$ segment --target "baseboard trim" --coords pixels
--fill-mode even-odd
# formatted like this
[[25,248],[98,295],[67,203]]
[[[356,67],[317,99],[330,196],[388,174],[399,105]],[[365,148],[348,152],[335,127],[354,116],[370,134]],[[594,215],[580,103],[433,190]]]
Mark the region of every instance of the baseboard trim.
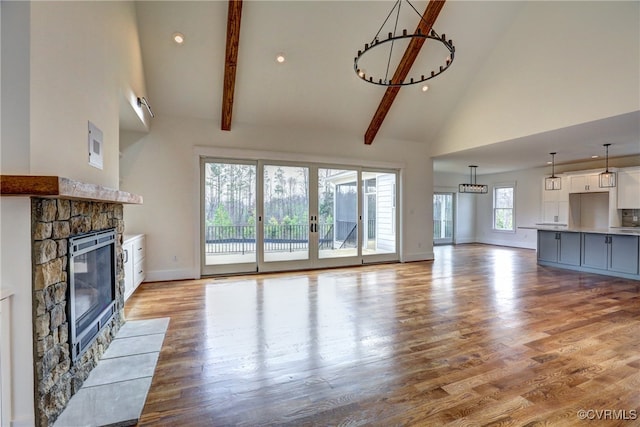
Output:
[[199,276],[195,275],[193,269],[176,269],[172,270],[161,270],[149,271],[146,273],[145,282],[167,281],[178,280],[184,280],[199,279]]
[[434,260],[434,253],[432,250],[431,252],[413,253],[404,255],[401,261],[402,262],[410,262],[425,261],[429,261]]

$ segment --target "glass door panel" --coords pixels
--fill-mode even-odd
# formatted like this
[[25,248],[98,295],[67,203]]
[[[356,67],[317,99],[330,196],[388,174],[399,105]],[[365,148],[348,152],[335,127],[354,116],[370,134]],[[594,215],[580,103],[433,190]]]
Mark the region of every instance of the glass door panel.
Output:
[[206,159],[201,162],[202,192],[202,227],[203,237],[202,258],[203,274],[222,274],[232,272],[256,271],[257,266],[256,245],[256,164],[228,161],[219,161]]
[[363,257],[384,254],[393,254],[397,260],[397,243],[396,180],[397,174],[393,172],[376,172],[362,171],[363,213],[362,253]]
[[356,170],[318,168],[318,259],[358,256],[358,174]]
[[291,261],[309,260],[309,233],[310,229],[309,212],[309,168],[301,166],[271,165],[263,165],[263,244],[264,262]]
[[434,244],[449,244],[453,243],[453,193],[434,193],[433,198],[433,231],[434,229],[433,240]]

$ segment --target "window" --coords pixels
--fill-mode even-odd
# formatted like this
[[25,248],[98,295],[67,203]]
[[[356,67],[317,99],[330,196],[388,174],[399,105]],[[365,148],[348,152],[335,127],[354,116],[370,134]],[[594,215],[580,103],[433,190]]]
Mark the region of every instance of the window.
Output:
[[502,185],[500,186],[495,186],[493,194],[493,229],[500,231],[514,231],[514,185]]

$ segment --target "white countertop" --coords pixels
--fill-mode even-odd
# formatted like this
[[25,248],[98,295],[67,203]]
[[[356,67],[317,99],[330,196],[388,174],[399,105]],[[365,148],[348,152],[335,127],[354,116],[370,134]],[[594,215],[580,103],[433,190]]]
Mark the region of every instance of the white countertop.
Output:
[[127,234],[123,235],[123,243],[130,241],[143,236],[143,234]]
[[529,226],[522,226],[517,228],[524,229],[530,229],[550,231],[582,232],[583,233],[610,234],[621,235],[633,235],[640,236],[640,227],[570,227],[565,225],[537,224]]

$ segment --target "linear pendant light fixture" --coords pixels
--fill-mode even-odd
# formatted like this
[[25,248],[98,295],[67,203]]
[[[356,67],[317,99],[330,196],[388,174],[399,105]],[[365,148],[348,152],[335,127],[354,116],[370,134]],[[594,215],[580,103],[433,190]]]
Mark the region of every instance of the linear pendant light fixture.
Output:
[[561,178],[555,176],[555,158],[556,152],[549,153],[552,157],[552,175],[545,178],[545,190],[550,191],[557,190],[561,190]]
[[470,179],[469,183],[459,184],[459,192],[461,193],[484,194],[488,193],[488,186],[483,184],[477,184],[477,172],[476,170],[478,166],[474,165],[469,165],[470,171]]
[[599,188],[609,188],[616,187],[616,172],[610,172],[608,169],[608,149],[611,144],[607,143],[602,145],[606,148],[606,164],[605,171],[599,174]]

